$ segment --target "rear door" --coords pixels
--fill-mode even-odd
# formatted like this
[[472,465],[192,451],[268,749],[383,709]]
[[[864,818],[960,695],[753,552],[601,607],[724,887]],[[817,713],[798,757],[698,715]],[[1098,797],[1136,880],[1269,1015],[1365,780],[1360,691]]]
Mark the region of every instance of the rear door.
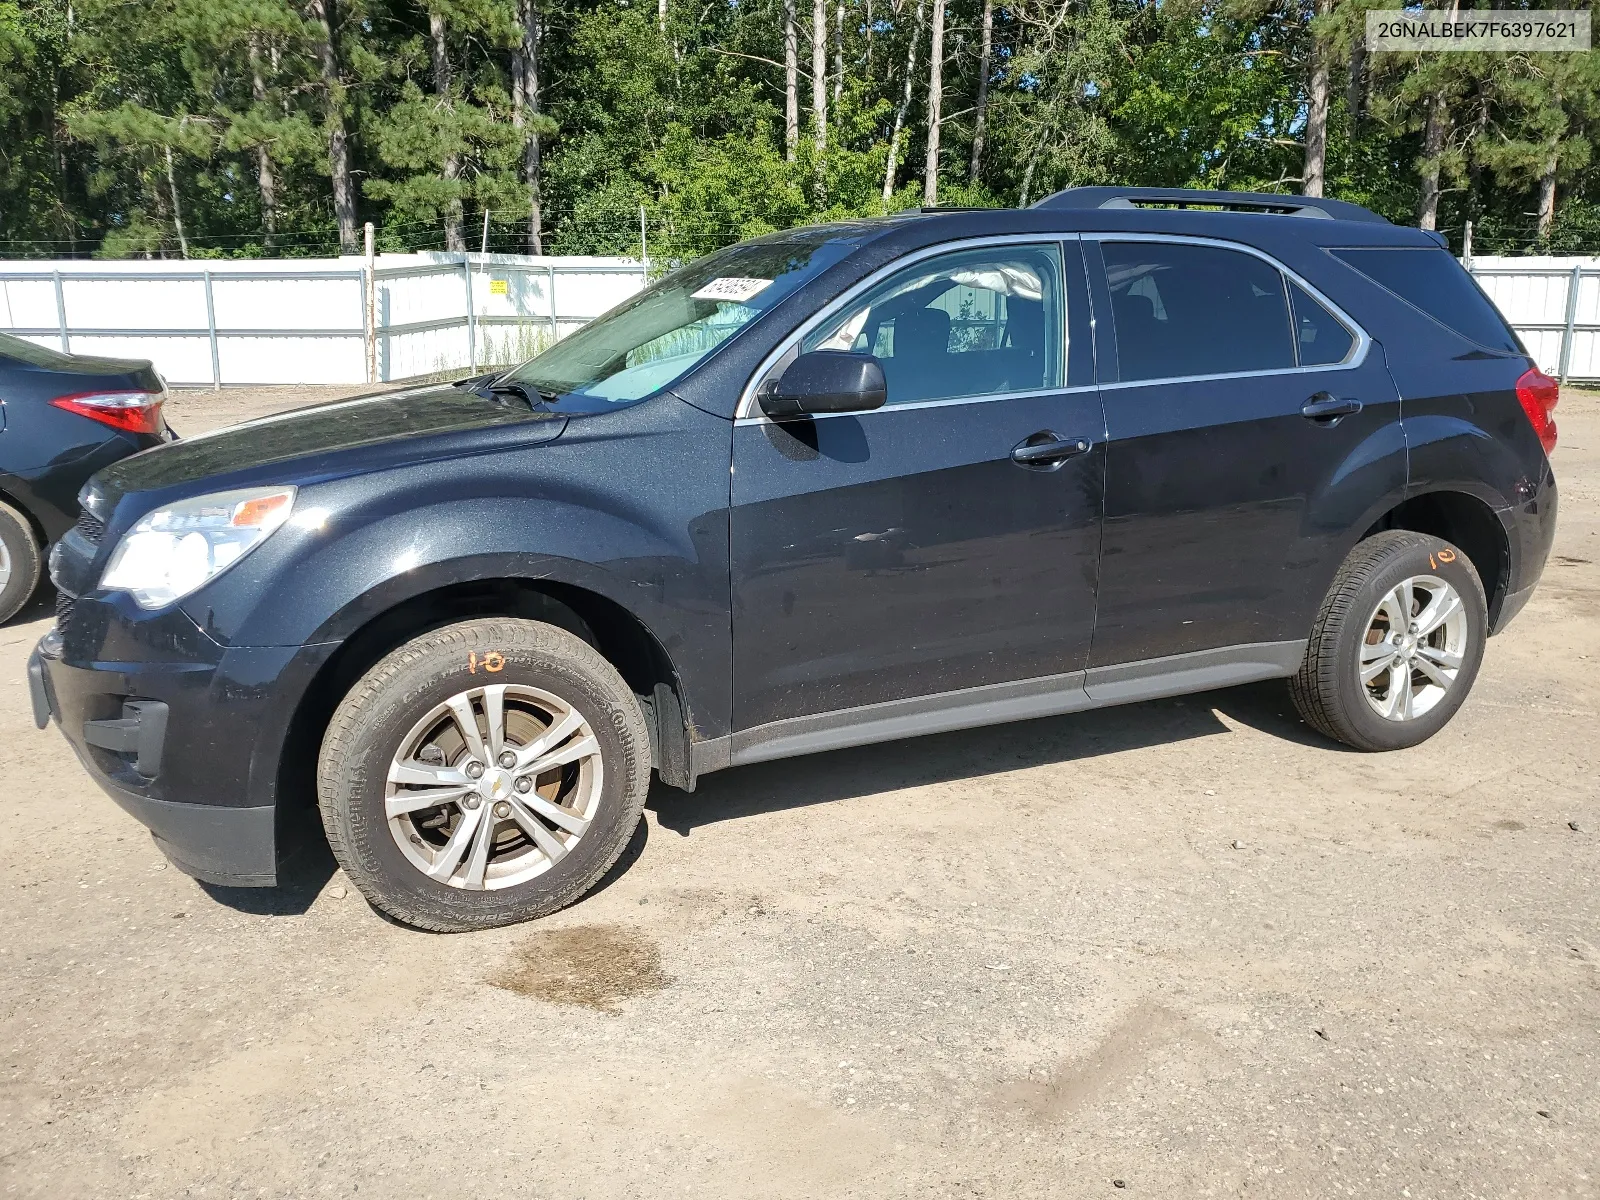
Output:
[[[888,382],[889,402],[877,411],[775,423],[753,411],[735,425],[732,486],[735,730],[834,713],[913,698],[1047,676],[1079,696],[1093,626],[1101,507],[1104,422],[1095,388],[1081,257],[1076,242],[1054,239],[983,244],[924,255],[834,306],[793,350],[852,349],[877,356]],[[1047,461],[1027,461],[1028,446],[1044,443],[1063,449]],[[750,761],[754,752],[742,753],[736,732],[735,761]]]
[[1110,235],[1084,242],[1101,326],[1101,375],[1108,434],[1106,508],[1097,626],[1090,661],[1092,669],[1146,664],[1132,671],[1092,673],[1087,690],[1098,698],[1111,698],[1114,684],[1145,674],[1218,668],[1217,684],[1287,672],[1296,664],[1318,605],[1356,524],[1378,498],[1404,492],[1405,448],[1399,425],[1399,399],[1380,352],[1358,326],[1306,283],[1246,247],[1202,240]]

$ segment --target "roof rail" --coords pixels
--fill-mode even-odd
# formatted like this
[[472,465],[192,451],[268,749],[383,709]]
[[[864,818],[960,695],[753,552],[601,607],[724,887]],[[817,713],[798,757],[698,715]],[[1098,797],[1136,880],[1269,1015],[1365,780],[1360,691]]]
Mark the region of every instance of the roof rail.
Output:
[[1361,206],[1337,200],[1281,194],[1170,188],[1104,186],[1084,186],[1065,189],[1039,200],[1031,207],[1058,209],[1133,209],[1146,205],[1268,213],[1320,219],[1335,219],[1389,224],[1385,218]]

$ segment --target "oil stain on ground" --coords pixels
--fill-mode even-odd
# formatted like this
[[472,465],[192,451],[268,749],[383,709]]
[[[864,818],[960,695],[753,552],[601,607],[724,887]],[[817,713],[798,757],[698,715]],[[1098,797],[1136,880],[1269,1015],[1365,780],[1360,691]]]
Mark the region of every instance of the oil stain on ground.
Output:
[[662,969],[659,947],[644,935],[611,923],[537,932],[519,945],[508,964],[487,980],[490,984],[531,998],[586,1007],[612,1014],[620,1012],[620,1003],[626,999],[659,991],[673,981]]

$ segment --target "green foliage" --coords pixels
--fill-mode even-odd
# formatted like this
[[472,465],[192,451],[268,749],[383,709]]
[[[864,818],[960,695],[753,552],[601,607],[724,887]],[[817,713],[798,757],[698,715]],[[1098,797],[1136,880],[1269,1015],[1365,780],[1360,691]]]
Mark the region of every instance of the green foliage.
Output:
[[[698,6],[670,0],[664,30],[655,5],[634,0],[532,0],[539,22],[537,112],[521,101],[516,80],[530,0],[328,0],[334,74],[324,75],[319,6],[303,0],[0,0],[0,253],[195,256],[338,252],[329,138],[342,121],[361,219],[375,222],[383,249],[439,248],[455,212],[473,249],[487,210],[492,249],[526,250],[534,160],[546,248],[557,253],[638,253],[642,208],[653,262],[666,263],[795,223],[878,215],[921,203],[928,71],[926,23],[889,200],[883,200],[889,142],[902,99],[916,0],[846,0],[840,80],[830,44],[826,152],[818,164],[811,136],[811,10],[798,11],[800,139],[792,155],[785,148],[782,2],[760,0]],[[1191,0],[1012,0],[995,6],[981,172],[969,179],[983,0],[948,0],[939,196],[946,205],[1018,204],[1070,185],[1114,182],[1296,191],[1301,183],[1313,40],[1321,38],[1331,65],[1326,190],[1404,221],[1415,220],[1422,173],[1438,170],[1440,226],[1457,241],[1468,218],[1488,249],[1600,250],[1595,141],[1600,115],[1600,60],[1592,55],[1361,55],[1362,14],[1380,0]],[[1438,155],[1426,158],[1423,127],[1437,99],[1445,116]],[[1541,226],[1539,197],[1554,188],[1554,217]]]

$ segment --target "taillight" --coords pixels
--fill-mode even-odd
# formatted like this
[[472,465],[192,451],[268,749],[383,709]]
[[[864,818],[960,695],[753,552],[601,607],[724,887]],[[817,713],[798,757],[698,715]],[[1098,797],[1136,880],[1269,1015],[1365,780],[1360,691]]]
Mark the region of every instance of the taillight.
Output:
[[123,431],[142,434],[159,434],[163,428],[161,408],[166,396],[165,390],[156,393],[126,391],[73,394],[50,400],[52,406],[89,418]]
[[1557,443],[1557,430],[1553,414],[1559,398],[1559,383],[1535,367],[1528,370],[1517,381],[1515,387],[1517,397],[1547,455],[1552,452]]

